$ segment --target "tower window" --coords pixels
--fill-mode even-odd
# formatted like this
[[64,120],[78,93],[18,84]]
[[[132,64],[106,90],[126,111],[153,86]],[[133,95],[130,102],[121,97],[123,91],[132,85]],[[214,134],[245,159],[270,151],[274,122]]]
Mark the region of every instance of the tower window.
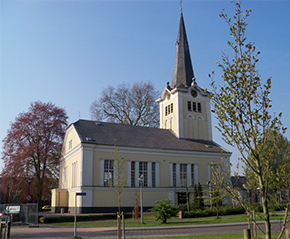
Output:
[[202,112],[201,107],[201,103],[198,103],[198,112],[201,113]]
[[168,114],[173,113],[173,103],[169,104],[169,105],[165,107],[165,116],[170,115]]
[[196,112],[197,110],[196,106],[196,102],[194,102],[192,103],[193,109],[193,111]]
[[189,101],[187,102],[188,110],[189,111],[191,111],[191,102]]

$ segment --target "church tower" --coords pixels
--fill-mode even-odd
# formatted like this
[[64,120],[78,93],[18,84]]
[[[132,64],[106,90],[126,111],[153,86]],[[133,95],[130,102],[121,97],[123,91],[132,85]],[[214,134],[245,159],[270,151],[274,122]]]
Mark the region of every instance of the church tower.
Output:
[[199,87],[194,76],[193,70],[187,38],[183,16],[181,11],[178,35],[176,46],[176,52],[173,71],[173,75],[171,85],[168,81],[161,97],[157,101],[160,107],[160,128],[172,130],[175,135],[180,138],[199,140],[212,140],[211,112],[210,107],[210,101],[208,97],[208,92]]

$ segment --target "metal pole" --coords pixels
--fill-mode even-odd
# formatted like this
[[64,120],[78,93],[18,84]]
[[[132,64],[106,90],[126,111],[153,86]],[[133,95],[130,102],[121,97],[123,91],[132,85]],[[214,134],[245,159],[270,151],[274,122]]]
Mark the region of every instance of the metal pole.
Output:
[[143,180],[141,180],[140,196],[141,211],[141,224],[143,224]]
[[74,237],[78,236],[77,235],[77,215],[76,217],[77,211],[77,194],[75,194],[75,207],[74,214],[75,212],[74,219]]

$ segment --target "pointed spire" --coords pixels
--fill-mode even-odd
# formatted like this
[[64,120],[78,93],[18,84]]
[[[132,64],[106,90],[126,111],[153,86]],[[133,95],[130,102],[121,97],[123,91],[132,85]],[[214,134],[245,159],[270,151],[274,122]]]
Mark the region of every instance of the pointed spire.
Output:
[[194,76],[192,65],[189,48],[186,33],[185,26],[183,18],[182,10],[181,9],[180,22],[178,36],[177,42],[176,45],[176,52],[174,65],[172,82],[171,87],[173,88],[177,87],[181,84],[185,85],[186,86],[190,86],[193,80]]

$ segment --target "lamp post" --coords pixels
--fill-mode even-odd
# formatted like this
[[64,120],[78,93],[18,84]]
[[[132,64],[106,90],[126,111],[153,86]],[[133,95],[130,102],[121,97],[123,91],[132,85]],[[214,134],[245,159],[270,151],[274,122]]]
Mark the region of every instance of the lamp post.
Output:
[[30,195],[30,187],[32,180],[33,179],[29,178],[27,179],[28,185],[28,195]]
[[142,173],[139,178],[140,188],[140,199],[141,215],[141,224],[143,224],[143,187],[144,177]]
[[30,188],[32,180],[32,178],[28,178],[27,180],[28,184],[28,196],[27,194],[26,199],[29,203],[31,201]]

